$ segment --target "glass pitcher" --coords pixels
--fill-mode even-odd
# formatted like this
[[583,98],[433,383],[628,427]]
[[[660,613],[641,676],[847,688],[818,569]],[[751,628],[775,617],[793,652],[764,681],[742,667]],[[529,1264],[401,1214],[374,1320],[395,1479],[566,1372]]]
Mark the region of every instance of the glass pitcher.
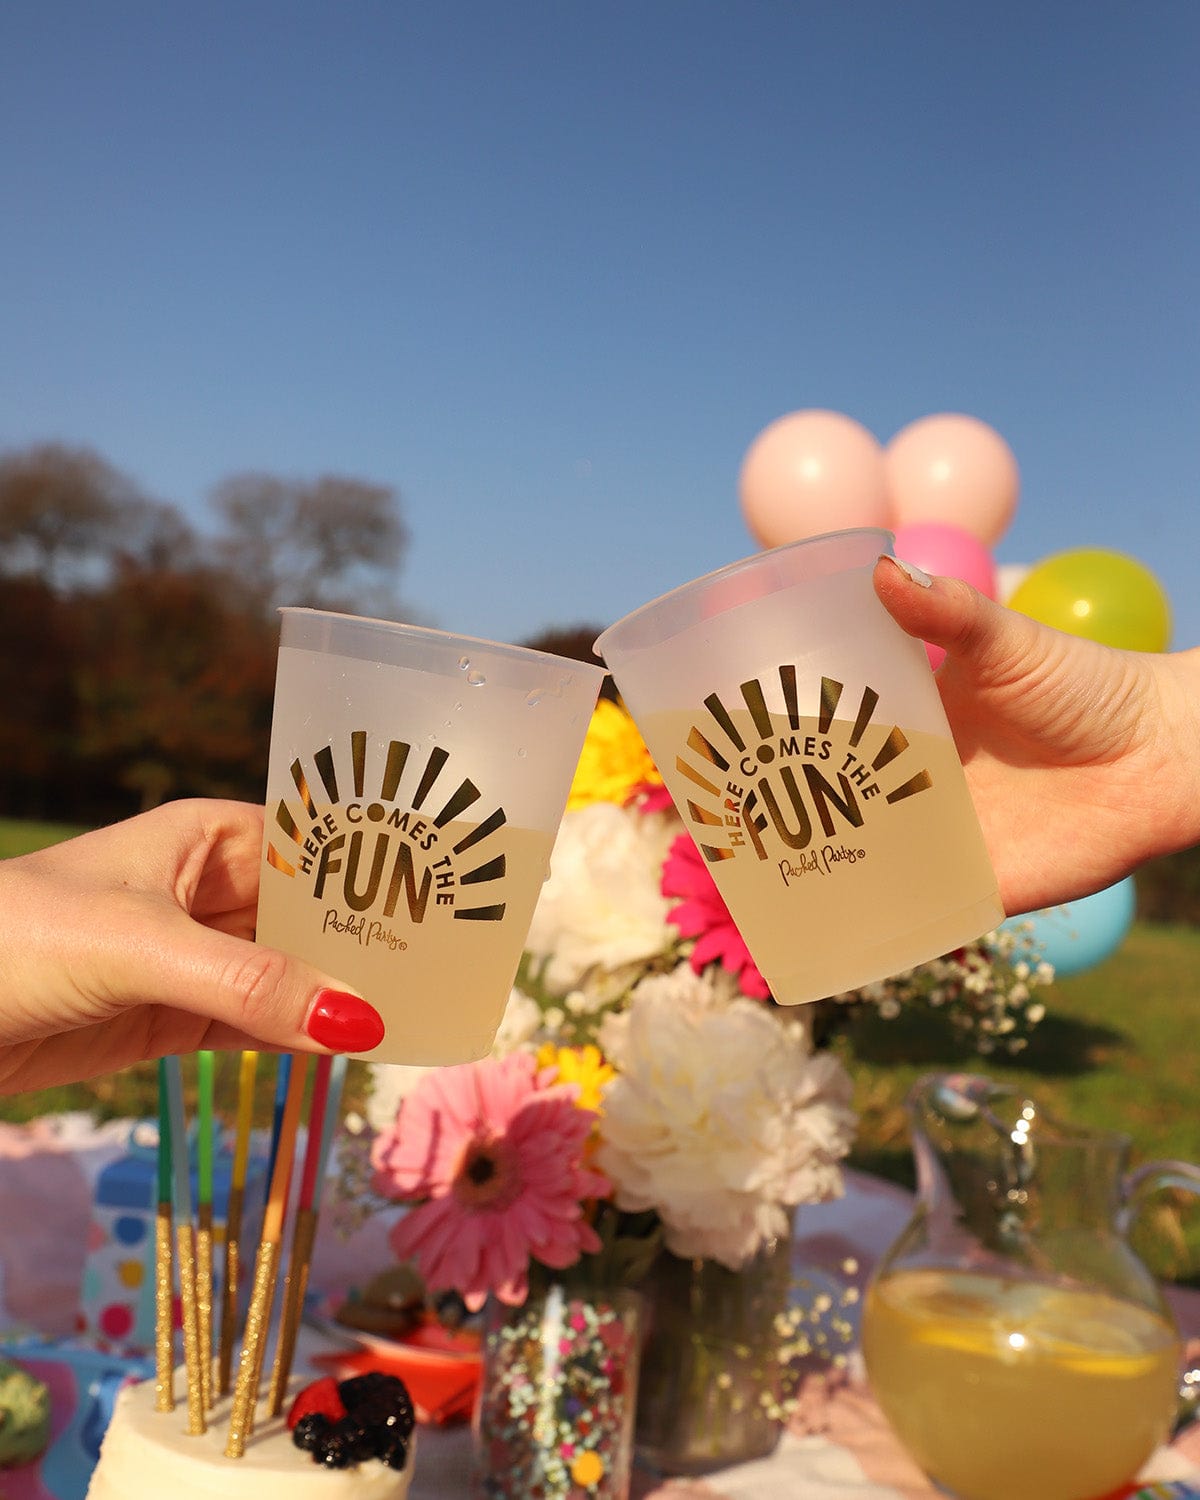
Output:
[[1147,1194],[1170,1185],[1200,1194],[1200,1167],[1166,1160],[1128,1170],[1129,1140],[1125,1135],[1067,1126],[1006,1085],[973,1074],[927,1075],[914,1086],[907,1103],[917,1175],[917,1204],[910,1222],[876,1269],[863,1310],[862,1351],[875,1398],[908,1452],[939,1487],[962,1500],[1096,1500],[1129,1481],[1169,1433],[1181,1403],[1181,1338],[1156,1280],[1128,1244],[1128,1230]]

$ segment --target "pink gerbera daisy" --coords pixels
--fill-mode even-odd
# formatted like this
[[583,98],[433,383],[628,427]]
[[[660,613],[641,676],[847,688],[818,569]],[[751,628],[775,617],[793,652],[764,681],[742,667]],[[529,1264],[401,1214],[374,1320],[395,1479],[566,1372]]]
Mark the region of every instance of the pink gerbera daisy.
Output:
[[554,1084],[529,1053],[514,1053],[507,1057],[430,1071],[406,1099],[394,1125],[379,1135],[371,1152],[377,1187],[390,1198],[419,1201],[390,1231],[391,1244],[399,1257],[413,1260],[431,1290],[456,1289],[473,1311],[483,1305],[489,1292],[513,1306],[525,1300],[529,1258],[556,1269],[573,1265],[582,1253],[600,1249],[598,1236],[583,1215],[583,1201],[609,1194],[609,1180],[584,1164],[584,1152],[596,1115],[575,1105],[575,1085]]
[[682,936],[697,939],[689,960],[693,970],[700,974],[709,963],[716,962],[737,977],[741,992],[751,998],[768,999],[770,991],[734,922],[724,901],[693,840],[685,833],[675,839],[664,863],[660,889],[664,896],[681,898],[679,904],[669,911],[668,918],[679,930]]

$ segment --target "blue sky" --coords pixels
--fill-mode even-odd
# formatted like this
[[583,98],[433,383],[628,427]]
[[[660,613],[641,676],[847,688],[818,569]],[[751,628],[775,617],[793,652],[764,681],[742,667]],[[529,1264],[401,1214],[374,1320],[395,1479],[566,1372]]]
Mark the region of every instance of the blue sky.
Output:
[[595,3],[158,3],[5,0],[0,22],[0,450],[51,440],[88,446],[203,525],[211,487],[248,468],[304,478],[336,472],[396,487],[413,537],[399,585],[415,617],[468,634],[520,640],[548,626],[606,623],[660,591],[754,549],[737,504],[737,469],[754,435],[783,412],[822,406],[854,415],[882,440],[928,412],[966,410],[995,426],[1022,466],[1021,505],[996,557],[1024,564],[1065,548],[1100,545],[1139,557],[1160,579],[1175,609],[1177,646],[1200,645],[1200,300],[1197,295],[1200,6],[1178,3],[778,3],[774,0],[605,0]]

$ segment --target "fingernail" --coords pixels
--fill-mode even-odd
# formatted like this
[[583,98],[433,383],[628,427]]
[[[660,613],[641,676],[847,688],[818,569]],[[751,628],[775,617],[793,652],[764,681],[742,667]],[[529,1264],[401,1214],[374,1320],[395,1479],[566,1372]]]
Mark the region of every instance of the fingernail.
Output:
[[893,563],[914,583],[923,588],[932,588],[932,578],[921,569],[892,554],[883,554],[884,559]]
[[355,1053],[369,1051],[379,1045],[385,1035],[385,1025],[378,1012],[365,1000],[352,994],[327,988],[318,992],[305,1020],[304,1029],[308,1036],[322,1046],[340,1053]]

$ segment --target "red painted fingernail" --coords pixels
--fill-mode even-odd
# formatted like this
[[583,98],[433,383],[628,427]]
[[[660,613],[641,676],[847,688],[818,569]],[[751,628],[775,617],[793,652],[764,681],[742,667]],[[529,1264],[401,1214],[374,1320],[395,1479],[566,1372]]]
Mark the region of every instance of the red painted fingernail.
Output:
[[355,995],[331,989],[319,991],[306,1017],[304,1028],[309,1037],[326,1048],[341,1053],[355,1053],[369,1051],[379,1045],[385,1035],[385,1025],[378,1012],[365,1000]]

